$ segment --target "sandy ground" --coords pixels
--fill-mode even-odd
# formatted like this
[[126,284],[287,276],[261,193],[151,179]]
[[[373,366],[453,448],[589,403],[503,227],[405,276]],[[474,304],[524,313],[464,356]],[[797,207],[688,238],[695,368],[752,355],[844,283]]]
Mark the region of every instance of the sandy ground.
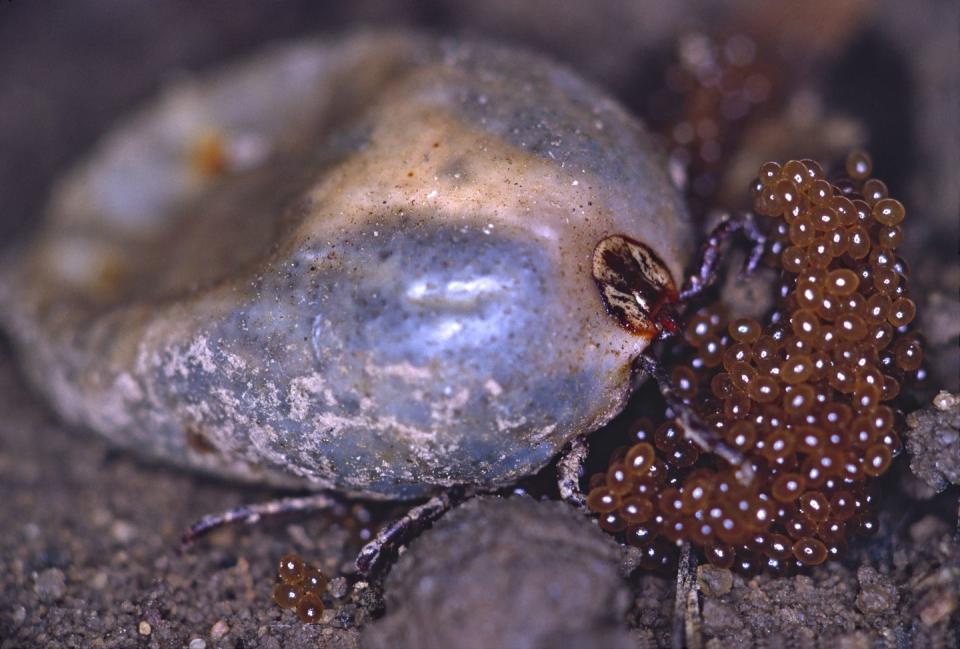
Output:
[[112,451],[95,437],[59,426],[20,384],[8,354],[0,356],[0,503],[0,647],[183,647],[198,637],[214,647],[357,647],[357,636],[349,606],[337,608],[342,617],[321,626],[305,626],[270,602],[275,565],[282,554],[293,549],[321,564],[327,574],[337,574],[357,550],[357,534],[330,518],[268,522],[254,528],[219,532],[187,552],[179,552],[179,536],[197,517],[248,501],[262,501],[276,494],[221,484],[161,467],[150,466]]

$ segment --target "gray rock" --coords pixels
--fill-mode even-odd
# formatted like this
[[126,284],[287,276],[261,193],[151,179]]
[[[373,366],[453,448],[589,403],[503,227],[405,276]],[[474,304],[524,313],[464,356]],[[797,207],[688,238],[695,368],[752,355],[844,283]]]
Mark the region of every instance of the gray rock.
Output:
[[578,513],[560,502],[537,502],[521,496],[505,500],[491,497],[474,499],[446,516],[431,530],[412,542],[385,581],[386,616],[367,628],[363,640],[370,649],[387,647],[424,649],[455,646],[461,649],[499,647],[517,649],[545,647],[631,647],[624,620],[629,599],[618,571],[618,551],[614,542]]
[[878,615],[889,611],[896,606],[899,598],[896,587],[888,576],[880,573],[874,568],[870,566],[861,566],[857,572],[857,577],[860,584],[860,591],[857,596],[856,601],[857,608],[866,615]]
[[960,485],[960,396],[941,391],[934,399],[933,404],[911,413],[907,417],[906,446],[911,457],[910,466],[912,472],[936,492],[943,491],[949,484]]
[[[564,68],[532,55],[490,45],[383,33],[278,46],[218,75],[181,82],[114,132],[55,188],[41,234],[0,268],[0,319],[11,333],[29,377],[66,420],[98,431],[121,445],[180,464],[249,480],[392,497],[413,497],[456,484],[503,485],[539,469],[574,435],[596,429],[619,411],[628,393],[630,361],[647,345],[652,332],[630,333],[609,316],[598,290],[594,250],[600,241],[617,234],[645,244],[662,263],[651,262],[661,288],[678,282],[691,245],[688,218],[645,131],[620,106]],[[603,266],[603,283],[617,273]]]
[[699,589],[708,597],[718,597],[727,593],[732,589],[733,583],[733,576],[730,570],[714,566],[710,564],[703,564],[697,567],[697,581]]

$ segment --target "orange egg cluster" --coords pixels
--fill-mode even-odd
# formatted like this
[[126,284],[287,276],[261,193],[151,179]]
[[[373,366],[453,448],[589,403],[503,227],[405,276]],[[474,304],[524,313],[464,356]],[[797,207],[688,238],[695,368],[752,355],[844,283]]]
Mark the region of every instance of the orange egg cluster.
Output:
[[899,414],[888,404],[898,396],[902,382],[919,371],[923,353],[918,338],[909,331],[917,309],[907,294],[908,268],[896,254],[905,212],[901,203],[888,197],[883,182],[868,178],[872,164],[865,154],[856,152],[847,159],[847,178],[831,184],[817,163],[809,160],[763,164],[755,189],[754,211],[770,218],[770,261],[781,270],[777,307],[764,325],[749,317],[725,321],[720,307],[702,309],[691,318],[685,333],[689,360],[672,368],[671,379],[677,390],[726,444],[747,458],[754,475],[747,479],[719,457],[701,451],[672,419],[655,426],[644,419],[633,430],[634,445],[614,453],[607,472],[590,478],[588,507],[600,515],[600,527],[643,549],[643,567],[664,567],[676,543],[689,539],[716,565],[752,572],[764,567],[776,575],[843,555],[849,533],[868,535],[877,530],[869,481],[885,472],[902,447],[896,428]]
[[294,610],[301,621],[305,623],[314,623],[319,621],[325,607],[321,598],[327,587],[328,579],[315,567],[306,563],[296,554],[287,554],[281,558],[278,571],[279,582],[273,590],[273,601],[281,607]]

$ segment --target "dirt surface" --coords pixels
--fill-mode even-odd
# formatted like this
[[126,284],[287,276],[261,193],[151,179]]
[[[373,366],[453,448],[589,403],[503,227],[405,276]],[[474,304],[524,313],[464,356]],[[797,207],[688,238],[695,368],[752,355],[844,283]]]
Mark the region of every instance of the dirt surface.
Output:
[[276,494],[217,483],[161,467],[150,466],[114,452],[93,436],[61,428],[20,384],[9,356],[5,351],[0,358],[0,490],[3,494],[0,523],[0,647],[182,647],[199,638],[210,647],[357,647],[359,638],[353,621],[368,614],[349,603],[350,597],[333,601],[335,616],[323,625],[305,626],[270,601],[276,563],[284,552],[295,550],[333,576],[340,573],[359,548],[356,531],[332,518],[314,517],[293,522],[270,521],[253,528],[221,531],[187,552],[179,552],[179,536],[197,517],[248,501],[262,501]]
[[[89,433],[64,429],[23,386],[9,352],[0,346],[0,647],[227,647],[360,647],[364,625],[384,612],[376,586],[352,589],[337,581],[322,624],[306,627],[270,602],[276,559],[292,549],[333,575],[348,573],[356,551],[382,512],[370,524],[362,511],[265,521],[256,527],[221,531],[184,554],[177,549],[180,533],[200,515],[277,496],[276,492],[210,481],[116,453]],[[399,3],[373,0],[335,5],[289,0],[283,13],[272,3],[232,3],[226,15],[219,3],[116,3],[88,0],[47,6],[16,0],[0,5],[0,246],[35,223],[50,184],[122,114],[146,100],[167,78],[248,52],[265,42],[307,33],[336,32],[357,25],[404,25],[494,37],[547,52],[611,88],[627,105],[641,114],[677,37],[694,27],[703,27],[738,3],[691,4],[669,12],[658,2],[582,3],[587,9],[545,10],[543,3],[430,1]],[[917,217],[906,235],[928,345],[930,377],[916,405],[926,405],[939,389],[958,392],[960,266],[957,262],[957,4],[934,1],[917,6],[888,0],[864,16],[853,2],[822,4],[838,27],[826,36],[813,76],[825,81],[825,103],[856,116],[866,130],[878,172]],[[845,559],[790,578],[751,577],[705,568],[693,574],[700,590],[686,616],[689,646],[957,647],[960,643],[960,556],[955,485],[938,495],[910,473],[905,458],[882,483],[881,527],[874,540],[854,544]],[[670,647],[674,630],[676,577],[637,572],[625,579],[634,600],[625,617],[637,647]],[[938,438],[955,449],[955,437],[931,434],[923,450],[936,459]],[[794,20],[783,42],[805,42],[803,20]],[[883,102],[863,87],[888,90]],[[637,558],[625,551],[625,572]]]
[[686,646],[719,649],[727,647],[954,647],[960,640],[960,531],[957,526],[957,493],[953,487],[937,495],[910,471],[905,457],[878,483],[880,529],[872,539],[851,539],[847,554],[839,561],[834,561],[782,578],[717,568],[699,559],[693,571],[692,605],[677,609],[675,572],[663,576],[633,569],[640,557],[632,547],[624,550],[623,569],[633,589],[635,600],[628,617],[642,647],[673,647],[677,624],[686,628]]
[[[185,553],[178,550],[179,534],[197,517],[244,502],[266,500],[276,493],[213,482],[118,454],[89,434],[63,429],[21,385],[8,353],[1,354],[0,367],[0,490],[4,494],[0,527],[0,647],[184,647],[263,647],[359,647],[359,627],[380,612],[375,586],[351,590],[341,582],[332,589],[343,597],[328,596],[325,623],[306,627],[270,601],[276,560],[293,549],[331,575],[347,573],[363,532],[350,517],[317,516],[265,521],[254,527],[222,530]],[[957,594],[960,583],[960,548],[951,516],[957,495],[949,490],[933,500],[911,501],[898,486],[909,477],[904,464],[882,486],[893,495],[883,507],[879,537],[854,547],[846,559],[791,578],[746,577],[706,567],[699,570],[700,608],[692,617],[708,647],[756,642],[774,647],[789,638],[797,646],[814,646],[827,640],[846,646],[956,646],[960,621]],[[637,572],[629,579],[634,603],[626,617],[640,646],[670,646],[675,579]],[[505,550],[484,564],[489,586],[525,570],[538,575],[556,551],[541,557],[531,539],[580,522],[551,521],[531,516],[532,529],[506,535]],[[397,607],[422,582],[409,567],[393,578],[387,603]],[[468,509],[436,533],[424,535],[423,547],[442,545],[473,511]],[[453,615],[435,617],[438,638],[461,629]],[[440,588],[464,587],[455,562]],[[402,629],[403,617],[388,623]],[[582,592],[569,592],[574,604]]]

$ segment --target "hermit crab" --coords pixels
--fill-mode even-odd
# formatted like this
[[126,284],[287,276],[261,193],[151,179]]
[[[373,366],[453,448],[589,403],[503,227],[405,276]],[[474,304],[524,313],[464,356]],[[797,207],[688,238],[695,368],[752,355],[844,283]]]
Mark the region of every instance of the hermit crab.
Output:
[[579,440],[616,416],[643,372],[658,379],[687,436],[737,468],[745,481],[752,470],[738,450],[700,421],[647,350],[652,340],[678,331],[676,307],[711,283],[722,242],[741,229],[756,243],[746,266],[758,264],[764,241],[750,214],[724,219],[699,253],[675,176],[643,127],[610,97],[564,68],[531,54],[480,42],[379,33],[280,46],[201,81],[179,82],[115,131],[55,189],[40,234],[3,261],[0,318],[20,351],[24,370],[61,416],[142,454],[227,477],[311,491],[316,494],[246,507],[200,521],[188,539],[214,526],[278,511],[324,507],[337,493],[380,499],[430,499],[383,532],[357,559],[361,573],[374,569],[381,550],[470,492],[500,489],[544,467],[566,447],[559,465],[561,496],[581,504],[578,467],[586,452]]

